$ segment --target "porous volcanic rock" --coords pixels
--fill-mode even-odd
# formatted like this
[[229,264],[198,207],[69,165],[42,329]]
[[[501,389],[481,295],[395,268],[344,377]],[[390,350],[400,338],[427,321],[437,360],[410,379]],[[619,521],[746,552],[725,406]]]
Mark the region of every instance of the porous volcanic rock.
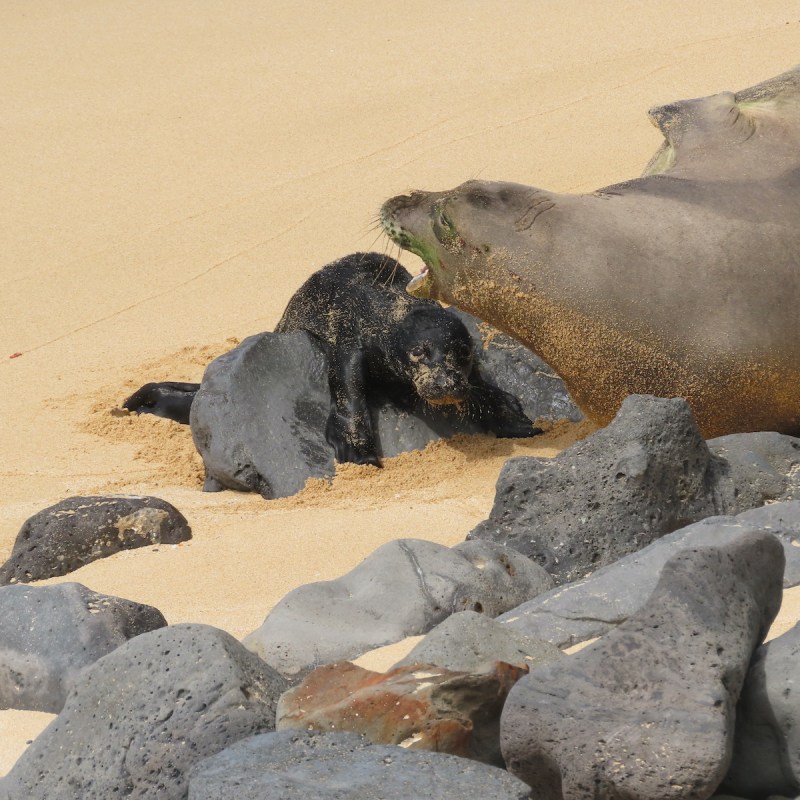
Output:
[[292,591],[279,601],[259,628],[244,639],[243,643],[285,676],[295,678],[319,665],[354,658],[376,647],[426,632],[451,614],[468,609],[495,616],[550,588],[553,581],[543,569],[517,552],[489,542],[466,542],[451,548],[424,540],[400,539],[385,543],[352,570],[338,579],[304,585]]
[[504,466],[497,483],[495,502],[489,518],[477,526],[467,537],[507,544],[541,563],[559,584],[573,581],[651,543],[659,537],[707,516],[736,513],[780,499],[790,499],[800,493],[800,440],[776,434],[740,434],[705,443],[685,400],[633,395],[626,399],[610,425],[551,459],[531,457],[509,459]]
[[562,657],[562,652],[553,644],[528,637],[507,625],[503,625],[486,615],[467,610],[453,614],[430,631],[409,653],[405,658],[396,663],[394,667],[428,664],[459,672],[478,673],[493,669],[495,663],[499,661],[529,669],[554,661]]
[[184,800],[187,792],[188,769],[196,762],[223,749],[242,738],[274,729],[277,698],[286,687],[285,681],[227,633],[205,625],[188,624],[171,626],[140,635],[86,668],[76,682],[60,714],[25,751],[6,778],[0,780],[1,800],[106,800],[113,797],[168,800]]
[[174,506],[156,497],[122,496],[78,496],[69,498],[39,512],[24,523],[16,539],[9,560],[0,567],[0,585],[28,582],[67,574],[91,562],[124,550],[157,544],[174,544],[191,539],[191,531],[187,521]]
[[167,622],[157,609],[125,599],[96,593],[77,583],[64,583],[58,585],[38,587],[18,585],[0,587],[0,709],[20,709],[57,713],[62,709],[68,692],[83,669],[137,635],[166,626]]
[[723,790],[748,798],[773,796],[796,797],[800,794],[800,684],[798,668],[800,661],[800,623],[785,634],[761,646],[756,652],[747,675],[737,708],[733,756],[730,769],[722,785]]
[[570,646],[604,634],[636,612],[645,602],[654,589],[665,562],[682,549],[726,544],[739,537],[745,529],[756,529],[774,534],[782,544],[786,561],[784,588],[800,584],[800,501],[787,501],[749,510],[734,517],[711,517],[664,536],[640,551],[631,554],[583,579],[544,593],[497,618],[497,624],[510,627],[520,634],[550,642],[559,647]]
[[[206,490],[233,489],[258,492],[267,499],[292,495],[302,488],[308,478],[334,476],[334,454],[324,435],[331,402],[327,376],[327,358],[311,335],[301,331],[289,333],[262,333],[245,339],[239,346],[209,363],[191,407],[190,421],[193,438],[206,466]],[[468,325],[476,341],[477,359],[484,377],[517,396],[531,419],[581,418],[561,382],[531,351],[503,336],[496,341],[482,335],[474,318]],[[481,431],[451,406],[431,406],[421,401],[411,410],[394,405],[384,397],[367,392],[379,457],[390,457],[406,451],[423,448],[429,441]]]
[[728,545],[681,551],[667,563],[649,601],[632,617],[594,644],[555,664],[536,669],[517,683],[508,697],[501,719],[501,746],[509,770],[531,785],[533,797],[550,800],[608,797],[635,797],[639,800],[704,800],[712,795],[727,772],[731,756],[735,707],[751,657],[780,608],[784,552],[776,538],[763,532],[747,531]]
[[286,691],[278,702],[276,730],[347,731],[363,735],[374,744],[395,744],[404,747],[448,753],[503,767],[499,739],[500,712],[510,689],[528,669],[496,661],[490,670],[479,673],[454,672],[432,665],[399,666],[385,673],[372,672],[348,662],[337,662],[314,670],[298,685]]
[[196,765],[190,773],[188,800],[215,800],[234,797],[238,800],[261,800],[270,796],[282,800],[406,800],[413,797],[434,800],[529,800],[529,787],[503,770],[450,755],[386,745],[371,745],[359,736],[349,733],[304,733],[285,731],[251,737]]

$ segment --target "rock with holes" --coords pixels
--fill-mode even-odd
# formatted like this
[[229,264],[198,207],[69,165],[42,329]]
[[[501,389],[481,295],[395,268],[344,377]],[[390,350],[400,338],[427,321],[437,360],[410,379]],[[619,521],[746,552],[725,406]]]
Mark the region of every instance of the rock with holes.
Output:
[[573,581],[647,545],[667,533],[714,514],[735,514],[771,501],[791,499],[800,494],[800,440],[777,434],[738,434],[705,443],[685,400],[629,395],[610,425],[551,459],[526,457],[507,460],[498,480],[495,501],[490,517],[475,528],[468,537],[507,544],[541,563],[561,584]]
[[752,660],[737,708],[733,758],[722,788],[732,794],[750,798],[774,796],[797,797],[800,793],[800,668],[800,623],[785,634],[761,646]]
[[387,745],[372,745],[356,734],[283,731],[251,737],[196,765],[190,773],[188,800],[215,800],[234,797],[238,800],[262,800],[267,797],[288,800],[406,800],[413,797],[429,800],[528,800],[529,787],[503,770],[454,756]]
[[746,531],[727,545],[682,550],[665,565],[653,594],[638,612],[594,644],[560,662],[536,669],[519,681],[510,693],[501,718],[501,746],[509,770],[532,786],[532,796],[544,800],[565,798],[630,797],[639,800],[704,800],[713,794],[728,770],[732,749],[735,708],[752,654],[765,635],[781,604],[784,553],[780,543],[769,533]]
[[57,713],[62,709],[68,692],[78,679],[82,670],[135,636],[165,626],[167,621],[157,609],[120,598],[96,593],[77,583],[65,583],[57,585],[38,587],[18,585],[0,587],[0,709],[22,709]]
[[304,585],[287,594],[269,614],[262,625],[244,640],[244,644],[287,677],[295,678],[318,665],[356,657],[373,648],[426,632],[453,613],[468,609],[495,616],[550,588],[553,582],[543,569],[517,552],[489,542],[468,542],[449,548],[432,542],[401,538],[383,545],[347,574],[335,580]]
[[783,546],[785,559],[784,587],[800,585],[800,501],[787,501],[749,510],[734,517],[710,517],[662,537],[643,549],[597,571],[587,578],[551,590],[498,617],[497,623],[529,637],[550,642],[559,647],[569,646],[602,635],[634,614],[645,602],[655,587],[664,564],[681,550],[698,547],[722,545],[734,540],[746,530],[769,532],[776,536]]
[[374,744],[395,744],[403,747],[449,753],[499,766],[503,765],[499,743],[500,712],[510,689],[528,669],[497,662],[481,673],[457,672],[430,665],[396,667],[385,673],[372,672],[347,662],[337,662],[316,669],[299,684],[281,695],[277,711],[276,730],[314,730],[326,732],[345,731],[361,734]]
[[39,512],[25,522],[16,538],[11,555],[0,568],[0,585],[38,580],[70,573],[91,562],[124,550],[156,544],[174,544],[191,539],[191,530],[186,519],[170,503],[155,497],[125,496],[78,496],[69,498]]
[[183,800],[187,792],[187,772],[193,764],[220,751],[242,738],[274,729],[277,698],[286,687],[285,680],[225,632],[205,625],[186,624],[167,627],[138,636],[88,667],[77,680],[59,716],[33,742],[0,785],[1,800],[106,800],[113,797]]
[[529,637],[485,615],[468,610],[451,615],[432,630],[394,667],[430,664],[458,672],[479,673],[492,670],[498,661],[530,669],[562,658],[562,652],[553,644]]

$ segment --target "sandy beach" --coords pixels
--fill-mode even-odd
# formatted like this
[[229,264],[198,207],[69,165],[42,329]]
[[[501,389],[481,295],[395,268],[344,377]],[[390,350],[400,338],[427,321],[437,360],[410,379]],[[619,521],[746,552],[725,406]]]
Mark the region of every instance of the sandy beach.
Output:
[[[205,622],[241,637],[253,630],[285,592],[303,583],[338,577],[390,538],[420,537],[453,546],[491,509],[497,474],[508,456],[526,454],[553,456],[592,428],[565,424],[534,440],[457,439],[389,460],[384,470],[345,465],[331,484],[316,481],[297,497],[269,502],[251,494],[201,492],[202,468],[187,427],[164,420],[113,415],[127,394],[149,380],[200,380],[206,363],[248,335],[273,328],[290,296],[313,270],[352,251],[389,248],[375,224],[384,199],[413,188],[444,189],[474,177],[511,180],[565,192],[581,192],[638,175],[661,141],[645,114],[651,105],[750,86],[800,62],[800,14],[786,2],[577,1],[391,4],[348,0],[306,8],[287,2],[154,2],[75,0],[47,4],[9,0],[0,6],[3,126],[0,271],[4,311],[0,320],[0,471],[0,558],[5,559],[23,522],[34,513],[70,495],[109,493],[153,494],[171,502],[190,520],[194,538],[185,544],[130,551],[89,565],[62,579],[158,607],[170,622]],[[0,774],[5,773],[51,715],[0,710]],[[774,632],[782,632],[800,618],[799,600],[789,591]],[[400,259],[414,272],[421,264],[405,253]]]

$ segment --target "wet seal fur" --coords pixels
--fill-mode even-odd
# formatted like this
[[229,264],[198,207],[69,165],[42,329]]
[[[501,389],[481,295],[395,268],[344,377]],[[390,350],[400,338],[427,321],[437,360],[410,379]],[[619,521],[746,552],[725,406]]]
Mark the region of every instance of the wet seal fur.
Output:
[[518,400],[484,378],[475,362],[472,339],[463,323],[436,302],[414,298],[405,291],[412,276],[395,260],[377,253],[355,253],[333,262],[314,273],[291,298],[275,332],[305,331],[316,338],[328,358],[331,407],[325,434],[339,462],[380,465],[369,411],[370,405],[390,401],[401,408],[412,409],[420,399],[433,406],[459,405],[465,416],[484,430],[500,437],[521,438],[541,433],[524,413]]
[[744,91],[673,103],[648,112],[666,139],[641,177],[583,195],[557,194],[513,183],[470,181],[449,192],[415,192],[387,200],[380,213],[384,229],[394,241],[422,258],[427,268],[407,287],[411,293],[443,300],[483,319],[521,341],[555,369],[582,410],[598,423],[608,424],[628,394],[686,397],[705,437],[766,429],[793,434],[800,430],[800,67]]

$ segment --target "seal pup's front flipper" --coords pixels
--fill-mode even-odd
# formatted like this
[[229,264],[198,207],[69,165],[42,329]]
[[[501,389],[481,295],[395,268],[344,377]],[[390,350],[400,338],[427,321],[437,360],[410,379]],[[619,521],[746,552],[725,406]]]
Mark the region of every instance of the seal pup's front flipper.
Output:
[[381,467],[365,392],[366,363],[363,351],[357,347],[344,357],[342,352],[338,353],[336,360],[329,355],[329,384],[331,395],[331,407],[325,430],[326,441],[333,447],[336,460],[341,463],[370,464],[377,467]]

